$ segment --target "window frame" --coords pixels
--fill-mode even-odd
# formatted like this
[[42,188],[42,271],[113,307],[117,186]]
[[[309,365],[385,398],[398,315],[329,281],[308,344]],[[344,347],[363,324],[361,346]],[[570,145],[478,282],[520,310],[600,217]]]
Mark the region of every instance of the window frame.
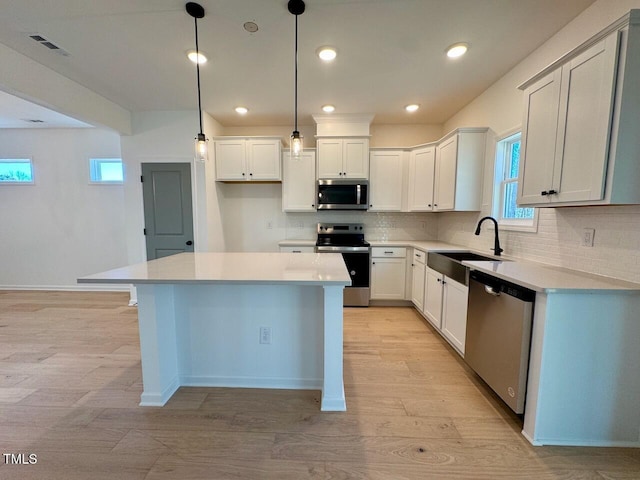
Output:
[[31,171],[31,178],[29,181],[11,180],[0,180],[0,185],[21,185],[25,186],[30,185],[35,185],[35,171],[33,157],[20,155],[21,156],[15,156],[10,158],[6,157],[0,158],[0,164],[5,163],[28,163]]
[[[120,157],[89,157],[89,183],[92,185],[124,185],[125,174],[124,163]],[[99,180],[100,166],[103,163],[118,163],[121,165],[122,173],[122,180]]]
[[495,156],[493,186],[493,199],[492,212],[494,217],[496,218],[501,229],[508,230],[526,232],[537,232],[539,220],[539,208],[533,208],[534,214],[533,219],[509,219],[503,217],[505,192],[508,184],[517,184],[518,178],[505,179],[505,175],[508,164],[507,155],[510,150],[508,147],[517,141],[522,142],[522,131],[521,127],[515,127],[495,137]]

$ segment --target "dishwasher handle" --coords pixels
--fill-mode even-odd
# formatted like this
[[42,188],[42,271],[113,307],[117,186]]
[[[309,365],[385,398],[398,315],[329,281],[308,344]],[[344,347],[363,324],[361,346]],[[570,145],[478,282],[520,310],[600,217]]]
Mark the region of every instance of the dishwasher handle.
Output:
[[484,285],[484,287],[485,293],[486,293],[493,296],[500,296],[500,291],[496,291],[492,286],[488,285]]
[[526,302],[535,302],[535,291],[531,290],[527,288],[477,270],[471,270],[468,277],[484,286],[484,291],[488,294],[497,297],[503,294],[513,297]]

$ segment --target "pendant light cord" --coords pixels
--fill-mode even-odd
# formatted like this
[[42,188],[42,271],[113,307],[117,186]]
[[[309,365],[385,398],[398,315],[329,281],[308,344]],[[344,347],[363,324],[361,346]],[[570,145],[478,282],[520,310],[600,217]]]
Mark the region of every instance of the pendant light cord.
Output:
[[197,84],[198,98],[199,119],[200,131],[201,136],[203,133],[202,110],[201,105],[201,90],[200,86],[199,57],[198,34],[197,20],[194,16],[195,30],[195,35],[196,57]]
[[294,103],[294,130],[298,131],[297,125],[298,117],[298,16],[296,13],[295,18],[295,70]]

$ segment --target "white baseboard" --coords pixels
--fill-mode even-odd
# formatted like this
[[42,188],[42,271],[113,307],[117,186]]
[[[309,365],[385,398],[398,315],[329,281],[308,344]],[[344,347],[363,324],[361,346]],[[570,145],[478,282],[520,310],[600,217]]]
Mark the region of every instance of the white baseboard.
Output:
[[308,390],[321,390],[323,383],[322,379],[279,378],[261,377],[228,377],[183,375],[180,382],[182,386],[199,387],[220,387],[243,388],[260,388],[283,389]]

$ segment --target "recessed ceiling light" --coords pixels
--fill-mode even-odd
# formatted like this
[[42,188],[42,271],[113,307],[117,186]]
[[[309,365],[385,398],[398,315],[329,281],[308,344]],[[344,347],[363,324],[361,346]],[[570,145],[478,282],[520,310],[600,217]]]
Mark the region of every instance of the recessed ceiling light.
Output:
[[247,32],[251,33],[255,33],[259,29],[258,25],[254,22],[250,21],[243,23],[243,27]]
[[417,104],[409,104],[411,105],[407,105],[404,107],[406,111],[411,113],[416,111],[421,107]]
[[335,107],[332,105],[329,104],[322,106],[322,110],[326,113],[331,113],[335,111]]
[[318,48],[316,52],[320,59],[324,61],[329,62],[335,59],[337,55],[337,52],[335,48],[330,46],[323,46]]
[[465,54],[470,46],[466,43],[459,43],[452,45],[446,49],[446,53],[448,57],[453,58],[457,58]]
[[235,108],[235,111],[239,114],[244,115],[248,113],[248,108],[240,106],[239,106]]
[[[187,53],[188,58],[194,63],[202,64],[207,62],[207,58],[200,50],[197,54],[197,58],[196,55],[196,51],[194,50],[189,50]],[[196,58],[198,59],[196,62]]]

